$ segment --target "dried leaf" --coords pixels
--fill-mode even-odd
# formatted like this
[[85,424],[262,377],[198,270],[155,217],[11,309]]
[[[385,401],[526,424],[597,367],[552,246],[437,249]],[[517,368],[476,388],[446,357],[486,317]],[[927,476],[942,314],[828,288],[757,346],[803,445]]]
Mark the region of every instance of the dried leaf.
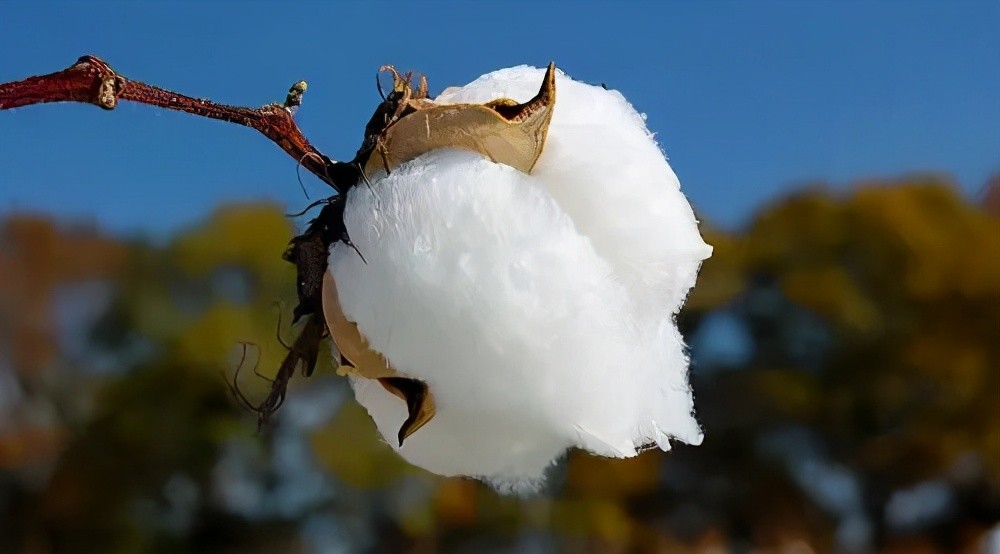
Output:
[[382,169],[390,170],[429,151],[441,148],[460,148],[477,152],[498,163],[507,164],[527,174],[531,171],[543,150],[555,103],[555,65],[550,64],[537,95],[523,105],[504,97],[484,104],[440,104],[425,98],[411,98],[408,81],[394,73],[394,93],[400,90],[403,103],[396,109],[398,119],[389,121],[377,142],[376,150],[368,159],[365,165],[366,175]]

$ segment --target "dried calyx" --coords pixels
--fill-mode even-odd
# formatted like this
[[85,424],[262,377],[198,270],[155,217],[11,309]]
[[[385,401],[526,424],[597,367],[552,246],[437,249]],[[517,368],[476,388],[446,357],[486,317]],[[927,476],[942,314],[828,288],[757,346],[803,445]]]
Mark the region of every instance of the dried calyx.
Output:
[[339,373],[376,380],[388,391],[406,403],[409,415],[398,431],[399,444],[431,420],[435,413],[434,398],[426,383],[398,373],[381,353],[371,349],[355,323],[351,322],[342,311],[334,281],[327,269],[328,252],[332,244],[339,241],[353,247],[344,222],[345,194],[354,186],[381,172],[388,173],[400,165],[429,151],[441,148],[467,149],[526,173],[531,172],[543,149],[555,102],[555,66],[550,64],[537,95],[523,104],[504,97],[484,104],[441,104],[428,98],[426,79],[422,78],[416,90],[412,87],[410,74],[401,75],[391,66],[382,67],[393,76],[393,88],[377,108],[366,126],[362,144],[352,162],[332,162],[338,195],[323,201],[324,206],[302,234],[293,239],[283,257],[297,267],[298,304],[294,310],[295,320],[308,317],[304,327],[280,367],[267,399],[252,408],[258,413],[259,424],[264,424],[284,400],[288,381],[298,366],[306,377],[314,370],[322,340],[329,334],[341,353]]

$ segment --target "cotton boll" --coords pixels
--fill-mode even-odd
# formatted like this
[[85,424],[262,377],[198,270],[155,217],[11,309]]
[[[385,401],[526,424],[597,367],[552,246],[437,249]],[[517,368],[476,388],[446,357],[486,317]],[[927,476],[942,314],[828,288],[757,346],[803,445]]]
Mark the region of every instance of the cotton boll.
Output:
[[[624,317],[629,300],[623,287],[613,280],[610,268],[545,192],[531,185],[522,173],[463,151],[443,151],[424,156],[375,184],[374,189],[360,188],[349,197],[346,224],[366,263],[350,249],[335,248],[333,270],[346,315],[357,322],[373,348],[385,354],[400,372],[427,382],[437,401],[437,415],[399,450],[409,461],[438,473],[475,475],[508,484],[538,482],[554,458],[576,442],[581,429],[597,438],[590,448],[612,456],[631,453],[635,406],[619,406],[619,398],[636,398],[638,383],[617,378],[634,353],[641,352],[634,327]],[[400,401],[368,381],[357,383],[359,399],[370,409],[385,436],[392,437],[406,413]],[[382,419],[377,407],[391,405],[395,412]]]
[[[695,219],[672,171],[639,117],[620,95],[558,76],[556,108],[545,148],[531,176],[463,150],[438,150],[412,160],[368,186],[354,187],[348,196],[344,222],[364,261],[352,248],[337,243],[329,261],[344,313],[401,374],[427,382],[438,404],[435,417],[397,449],[394,438],[407,410],[402,402],[373,381],[352,377],[357,399],[368,409],[384,437],[410,462],[438,474],[478,476],[504,491],[531,491],[543,481],[546,469],[570,446],[607,456],[633,456],[646,443],[669,449],[668,437],[695,444],[701,441],[687,379],[687,359],[673,317],[693,283],[699,264],[711,251],[699,235]],[[490,74],[461,89],[449,90],[438,99],[450,102],[484,102],[502,96],[524,101],[536,92],[543,71],[523,66]]]

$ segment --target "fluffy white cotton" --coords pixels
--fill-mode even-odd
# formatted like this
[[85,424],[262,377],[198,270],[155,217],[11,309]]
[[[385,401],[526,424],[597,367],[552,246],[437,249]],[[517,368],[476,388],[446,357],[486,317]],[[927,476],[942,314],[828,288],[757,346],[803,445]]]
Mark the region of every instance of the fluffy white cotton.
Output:
[[[502,490],[524,491],[538,488],[548,467],[570,446],[607,456],[634,456],[638,447],[652,443],[668,450],[668,437],[697,445],[702,435],[694,417],[683,342],[673,320],[710,249],[701,239],[694,217],[675,176],[639,116],[619,93],[573,81],[560,74],[557,80],[557,100],[547,143],[532,176],[458,149],[435,151],[401,166],[389,176],[350,191],[345,218],[349,233],[368,263],[347,246],[335,244],[330,260],[344,312],[401,373],[427,382],[437,401],[437,415],[398,449],[403,458],[436,474],[478,476]],[[449,89],[438,99],[449,102],[484,102],[504,95],[522,102],[535,95],[544,71],[520,66],[490,74],[461,89]],[[373,381],[354,379],[355,392],[391,445],[407,413],[404,404]]]

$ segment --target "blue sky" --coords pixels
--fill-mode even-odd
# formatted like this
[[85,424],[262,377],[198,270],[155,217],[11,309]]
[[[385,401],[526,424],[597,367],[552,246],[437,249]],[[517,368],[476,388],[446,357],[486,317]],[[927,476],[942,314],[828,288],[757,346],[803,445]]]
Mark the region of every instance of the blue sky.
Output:
[[[619,89],[649,119],[689,197],[707,220],[728,227],[739,226],[757,207],[805,182],[824,181],[841,188],[856,180],[927,171],[950,173],[970,196],[976,193],[1000,162],[1000,2],[844,1],[724,2],[490,2],[292,3],[5,2],[0,5],[0,82],[61,69],[86,52],[101,56],[122,74],[182,92],[233,104],[258,105],[282,99],[290,83],[303,78],[311,85],[297,119],[309,139],[332,158],[350,158],[359,143],[364,124],[378,100],[374,84],[375,69],[386,62],[427,73],[433,93],[502,66],[555,62],[573,77]],[[269,199],[297,208],[306,204],[296,180],[295,163],[266,139],[245,128],[125,103],[111,114],[86,105],[47,105],[0,112],[0,217],[16,209],[50,213],[69,220],[92,222],[119,232],[161,234],[198,220],[221,202]],[[305,185],[314,198],[327,194],[326,186],[305,173]]]

